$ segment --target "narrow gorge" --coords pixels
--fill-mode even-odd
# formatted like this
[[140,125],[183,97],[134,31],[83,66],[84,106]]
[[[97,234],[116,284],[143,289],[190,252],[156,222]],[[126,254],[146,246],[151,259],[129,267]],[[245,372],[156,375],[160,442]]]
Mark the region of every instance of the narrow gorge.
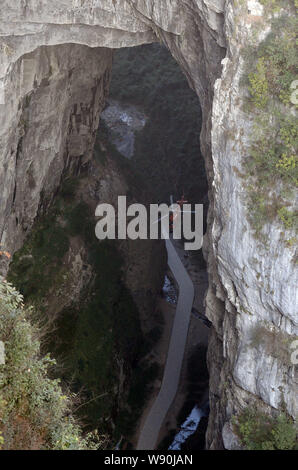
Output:
[[[2,0],[0,19],[0,274],[0,340],[6,349],[6,363],[0,365],[0,444],[5,448],[76,448],[79,433],[74,422],[78,419],[86,436],[78,448],[135,449],[148,412],[161,386],[180,288],[168,267],[164,240],[98,240],[95,236],[95,209],[100,202],[117,206],[118,195],[126,195],[129,204],[170,203],[171,196],[204,206],[204,235],[202,251],[185,253],[182,242],[172,242],[194,286],[195,296],[178,390],[159,432],[158,449],[166,450],[175,444],[182,423],[197,413],[199,426],[191,431],[181,449],[293,449],[297,444],[296,420],[297,352],[297,101],[295,97],[297,6],[293,0],[51,0]],[[43,430],[41,413],[34,415],[34,406],[45,414],[45,392],[35,390],[46,367],[52,383],[60,379],[63,392],[52,401],[56,421]],[[11,337],[13,329],[21,334],[27,321],[40,330],[41,357],[32,339],[25,344],[32,358],[23,365],[14,351],[17,335]],[[14,370],[35,370],[32,361],[49,354],[57,360],[39,368],[36,381],[11,379]],[[39,399],[31,405],[20,399],[31,384]],[[24,315],[22,301],[11,284],[24,296],[26,306],[34,306]],[[64,414],[76,416],[60,428]],[[60,403],[72,396],[71,411]],[[20,311],[20,324],[16,323],[14,311]]]

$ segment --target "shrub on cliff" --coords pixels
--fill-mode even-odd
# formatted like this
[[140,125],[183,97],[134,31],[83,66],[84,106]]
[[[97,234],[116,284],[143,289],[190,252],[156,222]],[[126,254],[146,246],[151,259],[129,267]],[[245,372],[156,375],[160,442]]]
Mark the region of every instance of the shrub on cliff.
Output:
[[[248,195],[249,219],[256,235],[261,239],[263,226],[276,220],[282,224],[284,230],[298,230],[298,223],[297,212],[293,206],[293,193],[298,185],[297,134],[297,114],[295,110],[297,106],[293,100],[293,89],[297,75],[297,17],[288,13],[272,20],[271,31],[257,47],[253,45],[245,50],[246,68],[244,78],[250,94],[247,108],[252,114],[254,122],[252,128],[251,143],[248,156],[245,161]],[[283,7],[294,8],[293,2],[285,1],[277,1],[273,4],[283,3]],[[268,7],[272,4],[271,0],[266,2]]]
[[297,449],[297,430],[291,418],[287,417],[284,413],[276,417],[273,417],[261,412],[248,408],[233,420],[235,430],[245,448],[248,450],[290,450]]
[[5,351],[5,357],[0,364],[0,447],[4,449],[83,449],[99,447],[99,441],[96,435],[88,435],[84,438],[71,413],[71,399],[63,394],[58,380],[51,380],[48,374],[49,368],[53,363],[49,356],[41,357],[40,352],[39,329],[30,322],[30,310],[23,305],[23,298],[10,284],[0,277],[0,340],[4,343]]

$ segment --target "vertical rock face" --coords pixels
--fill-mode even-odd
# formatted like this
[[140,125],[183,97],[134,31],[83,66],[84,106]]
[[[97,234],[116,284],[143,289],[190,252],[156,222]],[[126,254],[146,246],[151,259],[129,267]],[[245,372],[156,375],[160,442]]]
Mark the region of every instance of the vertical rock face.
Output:
[[113,52],[109,49],[92,49],[84,45],[66,45],[47,47],[41,46],[16,61],[10,68],[5,89],[5,103],[1,105],[1,177],[1,233],[2,243],[13,251],[20,247],[23,237],[32,225],[41,205],[48,204],[54,195],[64,172],[76,173],[92,156],[95,135],[98,127],[99,117],[107,93]]
[[247,155],[251,124],[242,110],[243,90],[239,84],[243,67],[241,52],[252,32],[252,25],[261,22],[267,28],[262,5],[258,1],[237,2],[217,0],[95,0],[91,3],[80,0],[56,0],[40,2],[36,0],[3,0],[0,21],[0,181],[1,188],[0,225],[1,242],[11,253],[21,245],[38,212],[53,196],[64,172],[75,172],[90,159],[100,112],[107,94],[113,48],[126,47],[160,40],[165,43],[180,65],[200,99],[203,113],[202,152],[205,157],[210,189],[209,231],[205,241],[205,254],[208,259],[210,286],[207,298],[207,314],[214,325],[209,348],[210,388],[211,411],[207,441],[209,449],[222,446],[222,429],[229,429],[229,437],[223,433],[226,447],[233,439],[228,422],[231,416],[249,403],[257,402],[265,408],[280,408],[282,401],[292,416],[296,414],[294,398],[294,366],[280,355],[273,354],[265,340],[256,345],[251,340],[254,330],[260,325],[276,337],[291,337],[297,333],[297,319],[295,315],[297,276],[292,261],[292,248],[287,248],[279,242],[281,229],[276,225],[267,226],[268,246],[266,250],[255,240],[247,218],[243,183],[239,175],[243,158]]
[[[215,84],[212,114],[212,159],[214,175],[212,185],[213,204],[209,216],[210,231],[208,252],[210,277],[211,281],[207,299],[207,313],[214,326],[213,334],[209,348],[209,361],[211,381],[211,416],[208,435],[208,443],[211,448],[219,445],[220,437],[213,433],[219,423],[220,430],[230,416],[249,404],[258,404],[266,410],[285,408],[293,418],[297,418],[297,405],[295,397],[297,382],[295,368],[290,359],[291,352],[290,345],[297,333],[297,270],[293,261],[294,250],[281,243],[282,227],[277,223],[267,224],[266,229],[267,248],[255,238],[248,221],[245,199],[245,186],[241,177],[242,164],[248,153],[252,125],[242,107],[247,91],[239,84],[243,73],[243,58],[241,54],[253,32],[253,25],[259,22],[261,31],[270,31],[262,5],[258,2],[247,2],[247,7],[238,10],[227,2],[225,14],[225,32],[228,43],[228,53],[224,60],[221,78]],[[225,439],[229,427],[225,426],[223,434],[225,445],[233,447],[233,439]],[[282,343],[286,345],[284,355]],[[264,38],[263,32],[258,39]]]

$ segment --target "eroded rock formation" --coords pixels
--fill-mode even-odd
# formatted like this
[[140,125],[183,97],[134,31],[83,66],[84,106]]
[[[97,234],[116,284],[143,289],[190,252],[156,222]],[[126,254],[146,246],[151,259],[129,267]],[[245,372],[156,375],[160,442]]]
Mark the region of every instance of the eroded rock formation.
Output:
[[[294,396],[294,366],[271,354],[264,342],[256,346],[251,344],[251,334],[259,324],[278,334],[297,335],[297,319],[295,315],[297,277],[291,260],[293,248],[282,245],[279,241],[281,228],[273,223],[267,227],[268,245],[266,249],[255,239],[248,221],[243,184],[240,176],[242,159],[246,157],[251,125],[242,108],[244,92],[239,83],[242,72],[241,50],[246,44],[254,23],[261,22],[268,30],[263,8],[258,1],[237,2],[220,0],[59,0],[46,1],[27,0],[2,0],[0,23],[0,83],[1,87],[0,122],[0,182],[1,186],[0,229],[1,242],[11,253],[19,248],[41,207],[47,204],[55,192],[64,173],[77,171],[90,159],[100,112],[107,96],[113,49],[158,41],[162,41],[169,49],[187,76],[190,86],[198,93],[203,111],[202,152],[205,158],[210,190],[209,230],[205,242],[205,253],[208,260],[210,286],[207,298],[207,314],[214,326],[209,348],[210,388],[211,413],[207,441],[209,449],[222,446],[222,429],[231,416],[249,403],[259,402],[263,407],[279,408],[283,402],[292,417],[296,414]],[[227,447],[231,439],[224,439]]]

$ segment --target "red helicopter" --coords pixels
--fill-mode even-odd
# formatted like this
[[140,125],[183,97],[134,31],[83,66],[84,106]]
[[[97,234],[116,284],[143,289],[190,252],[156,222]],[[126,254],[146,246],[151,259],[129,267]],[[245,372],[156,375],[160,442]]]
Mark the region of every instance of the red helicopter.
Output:
[[[179,211],[177,208],[175,211],[175,209],[169,213],[169,225],[170,233],[174,232],[173,231],[173,225],[174,221],[177,217],[179,215]],[[183,205],[189,202],[186,200],[184,194],[181,197],[181,199],[176,201],[176,203],[180,206],[181,210],[180,212],[182,213],[183,212],[193,213],[196,211],[189,211],[183,210]],[[173,204],[173,196],[170,196],[171,204],[172,206]],[[161,221],[163,218],[167,217],[167,215],[158,219],[157,222]]]
[[176,201],[180,206],[180,207],[184,206],[182,205],[188,203],[189,202],[185,199],[184,198],[184,194],[183,194],[180,200]]
[[[169,218],[169,225],[170,231],[172,234],[173,230],[173,223],[176,218],[178,215],[177,211],[173,211],[175,212],[171,212]],[[181,199],[176,201],[179,205],[182,210],[182,212],[186,212],[184,211],[183,210],[183,204],[189,203],[188,202],[184,197],[184,193],[181,198]]]
[[[169,215],[169,229],[170,233],[174,232],[173,231],[173,225],[174,221],[177,217],[179,215],[179,211],[177,208],[175,211],[175,209],[171,211]],[[180,206],[181,210],[181,213],[184,212],[194,213],[196,211],[189,211],[183,210],[183,205],[187,203],[188,203],[183,194],[181,197],[181,199],[175,202]],[[165,218],[168,217],[168,215],[163,215],[165,216],[161,217],[154,222],[154,223],[158,223],[159,222]],[[173,204],[173,196],[170,196],[171,204],[172,206]]]

